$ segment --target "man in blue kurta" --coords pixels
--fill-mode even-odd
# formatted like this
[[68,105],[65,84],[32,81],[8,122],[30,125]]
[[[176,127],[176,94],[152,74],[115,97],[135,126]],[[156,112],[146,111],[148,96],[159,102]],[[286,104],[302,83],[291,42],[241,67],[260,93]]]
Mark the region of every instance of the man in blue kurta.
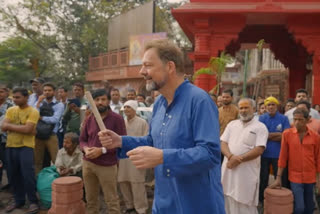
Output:
[[156,180],[154,201],[152,210],[153,214],[225,214],[222,187],[221,183],[219,125],[217,108],[207,93],[183,79],[183,59],[181,51],[173,44],[167,40],[156,40],[146,44],[142,67],[140,71],[147,81],[146,86],[147,90],[157,90],[162,94],[157,100],[154,106],[149,134],[144,137],[133,137],[125,136],[121,137],[109,130],[101,131],[99,135],[102,145],[109,149],[119,147],[117,155],[121,158],[129,158],[138,169],[155,168],[155,180]]
[[[263,203],[264,197],[264,190],[268,185],[269,179],[270,165],[272,165],[274,176],[276,178],[278,167],[278,161],[280,152],[281,144],[282,134],[284,130],[290,128],[290,126],[288,118],[279,112],[278,109],[279,101],[274,97],[271,96],[264,100],[265,107],[266,105],[267,113],[259,116],[259,121],[265,124],[269,132],[269,134],[266,148],[264,152],[261,157],[260,183],[259,197],[259,201]],[[288,181],[287,170],[286,175],[282,177],[283,186],[288,187]]]

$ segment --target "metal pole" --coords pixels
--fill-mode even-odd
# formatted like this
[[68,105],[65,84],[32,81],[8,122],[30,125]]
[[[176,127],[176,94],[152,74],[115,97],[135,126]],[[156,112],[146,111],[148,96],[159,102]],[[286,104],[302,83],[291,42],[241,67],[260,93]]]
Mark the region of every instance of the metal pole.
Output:
[[248,50],[245,50],[245,58],[244,71],[244,75],[243,88],[242,97],[246,97],[246,92],[247,82],[247,78],[248,62]]
[[155,21],[156,17],[156,0],[153,0],[153,15],[152,28],[152,32],[155,33],[156,32],[155,25],[156,19]]

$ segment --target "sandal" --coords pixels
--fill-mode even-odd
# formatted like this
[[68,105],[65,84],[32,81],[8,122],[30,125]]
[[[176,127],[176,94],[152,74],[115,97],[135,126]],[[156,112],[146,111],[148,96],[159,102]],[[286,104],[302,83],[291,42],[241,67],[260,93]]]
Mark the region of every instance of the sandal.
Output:
[[6,208],[5,212],[8,213],[12,212],[14,209],[23,207],[25,205],[23,204],[18,204],[15,202],[13,202],[9,204]]
[[35,214],[39,212],[39,208],[38,204],[34,203],[30,204],[28,211],[27,210],[26,214]]

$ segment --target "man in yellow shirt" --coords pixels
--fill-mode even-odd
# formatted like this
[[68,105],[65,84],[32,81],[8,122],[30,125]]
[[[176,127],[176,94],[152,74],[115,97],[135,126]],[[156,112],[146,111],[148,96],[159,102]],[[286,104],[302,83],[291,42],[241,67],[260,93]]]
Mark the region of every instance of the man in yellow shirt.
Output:
[[10,212],[17,208],[22,207],[25,203],[25,196],[26,194],[31,204],[27,213],[36,213],[39,211],[38,200],[36,194],[36,185],[34,168],[33,164],[34,164],[35,128],[39,118],[39,112],[34,108],[28,105],[28,91],[23,88],[17,88],[13,90],[13,100],[16,105],[8,109],[6,113],[5,119],[2,125],[2,130],[7,133],[7,147],[6,152],[8,160],[8,168],[10,171],[10,182],[13,186],[14,202],[8,205],[5,212]]

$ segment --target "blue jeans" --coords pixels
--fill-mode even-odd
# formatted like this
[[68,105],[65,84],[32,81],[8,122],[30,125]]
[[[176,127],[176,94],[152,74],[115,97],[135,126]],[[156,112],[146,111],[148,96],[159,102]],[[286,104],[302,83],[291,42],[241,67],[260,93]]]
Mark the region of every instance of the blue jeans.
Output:
[[64,134],[64,132],[59,132],[58,130],[57,135],[59,144],[59,148],[60,150],[63,146]]
[[313,214],[315,205],[314,202],[313,198],[314,192],[313,192],[315,183],[311,184],[298,183],[290,182],[292,191],[294,196],[294,214]]
[[10,172],[10,183],[13,187],[14,198],[17,205],[21,205],[25,204],[25,197],[27,194],[28,200],[32,203],[37,203],[38,201],[36,194],[36,184],[34,166],[34,152],[32,148],[26,147],[13,148],[8,147],[10,148],[6,148],[6,151],[8,163],[8,169]]

